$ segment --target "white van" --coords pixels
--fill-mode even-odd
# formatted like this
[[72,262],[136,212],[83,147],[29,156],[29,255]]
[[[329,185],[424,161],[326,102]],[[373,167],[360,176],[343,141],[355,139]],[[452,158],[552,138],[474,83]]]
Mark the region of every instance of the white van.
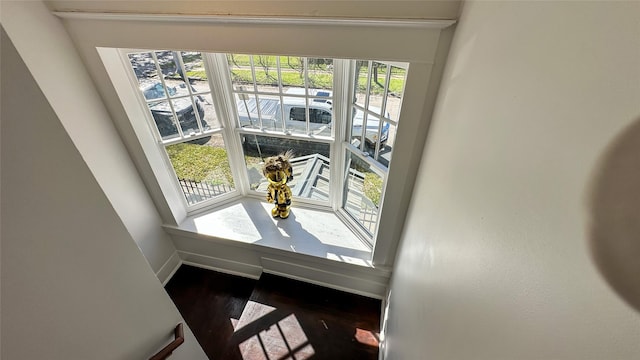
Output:
[[[284,96],[282,107],[278,96],[259,96],[259,101],[253,96],[244,96],[240,95],[236,103],[241,127],[259,128],[262,124],[262,130],[283,131],[283,110],[285,115],[284,120],[285,131],[307,133],[305,101],[305,97]],[[319,97],[309,100],[309,134],[331,136],[332,116],[332,100],[321,98],[332,96],[330,91],[319,89],[309,89],[309,95]],[[365,143],[370,148],[374,148],[377,141],[379,118],[369,115],[367,119],[367,129],[365,133]],[[363,115],[362,111],[354,109],[354,114],[351,139],[359,139],[362,133]],[[384,146],[388,138],[389,124],[384,122],[379,143]],[[305,88],[291,88],[285,93],[295,95],[305,95]],[[379,111],[381,110],[370,106],[371,111]],[[258,114],[258,105],[260,110],[261,123]]]

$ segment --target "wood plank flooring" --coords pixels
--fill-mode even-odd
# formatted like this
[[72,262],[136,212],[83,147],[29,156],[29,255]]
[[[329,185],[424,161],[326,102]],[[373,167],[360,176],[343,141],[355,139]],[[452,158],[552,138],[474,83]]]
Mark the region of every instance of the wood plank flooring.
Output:
[[258,281],[189,266],[183,264],[165,288],[210,359],[219,360],[332,359],[378,359],[378,338],[381,301],[264,273]]

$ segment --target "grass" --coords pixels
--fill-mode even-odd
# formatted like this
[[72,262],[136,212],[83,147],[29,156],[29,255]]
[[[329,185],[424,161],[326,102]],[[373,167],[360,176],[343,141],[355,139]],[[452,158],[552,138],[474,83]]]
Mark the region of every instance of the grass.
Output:
[[[392,70],[392,75],[389,82],[389,92],[392,93],[401,95],[404,89],[405,80],[404,73],[400,75],[394,75],[394,72]],[[360,72],[358,80],[358,92],[366,92],[367,74],[366,70]],[[381,86],[378,86],[372,79],[371,86],[371,92],[374,94],[381,95],[385,89]],[[381,84],[383,84],[385,75],[384,72],[379,72],[378,75]]]
[[368,172],[365,175],[363,187],[363,191],[366,197],[374,203],[377,208],[380,204],[383,183],[383,179],[374,173]]
[[[259,56],[255,55],[254,60],[256,79],[257,85],[278,86],[276,56]],[[304,86],[304,80],[301,76],[301,57],[280,56],[282,82],[283,86]],[[233,54],[227,56],[231,70],[232,82],[242,84],[252,84],[253,81],[250,68],[238,68],[242,67],[250,67],[249,55]],[[333,75],[327,68],[327,63],[310,64],[309,78],[310,82],[309,87],[321,89],[333,89]],[[378,79],[380,83],[384,82],[387,71],[391,71],[389,86],[389,92],[401,96],[404,89],[406,70],[401,68],[381,66],[378,70]],[[358,78],[358,92],[366,92],[367,74],[367,67],[361,67]],[[207,75],[203,67],[187,71],[187,76],[191,78],[207,79]],[[372,81],[371,90],[372,94],[381,95],[384,91],[383,87]],[[259,61],[267,67],[267,72]]]
[[[309,87],[320,89],[333,89],[333,75],[329,73],[316,72],[309,75],[310,82]],[[258,85],[273,86],[278,86],[277,75],[276,71],[270,71],[268,75],[264,70],[255,69],[256,81]],[[304,87],[304,79],[300,77],[300,73],[293,71],[281,71],[282,81],[283,86],[293,86]],[[250,69],[232,69],[232,81],[237,84],[253,84],[253,79]],[[389,93],[401,94],[404,88],[405,77],[396,76],[392,76],[389,83]],[[366,73],[360,75],[358,82],[358,92],[365,92],[367,80]],[[381,95],[385,89],[372,83],[371,90],[371,94]]]
[[[330,89],[333,87],[333,76],[329,73],[316,73],[309,77],[311,88]],[[265,71],[256,69],[256,81],[258,85],[278,86],[277,71],[270,71],[268,75]],[[304,86],[304,80],[298,72],[290,71],[281,71],[282,81],[283,86]],[[234,69],[232,72],[232,80],[234,83],[247,84],[253,83],[251,71],[248,69]]]
[[203,79],[203,80],[207,79],[207,75],[204,69],[200,70],[193,70],[187,71],[187,76],[192,79],[196,78]]
[[200,182],[205,182],[214,185],[225,184],[233,186],[234,182],[229,163],[226,150],[224,148],[198,145],[185,143],[166,146],[166,149],[177,176],[181,179],[188,179]]

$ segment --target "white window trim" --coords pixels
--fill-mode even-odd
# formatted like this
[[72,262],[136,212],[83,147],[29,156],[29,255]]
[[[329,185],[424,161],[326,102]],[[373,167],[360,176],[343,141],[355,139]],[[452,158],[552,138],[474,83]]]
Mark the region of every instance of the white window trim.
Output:
[[[228,151],[232,171],[239,174],[240,183],[242,187],[239,192],[244,196],[263,199],[265,194],[250,189],[248,176],[245,165],[244,152],[240,143],[240,135],[243,134],[285,138],[324,143],[329,144],[333,155],[335,143],[334,139],[324,136],[316,136],[305,134],[288,134],[273,131],[254,129],[244,129],[236,126],[236,121],[238,116],[234,94],[233,85],[229,76],[228,63],[225,55],[221,53],[214,53],[206,56],[213,64],[215,71],[210,75],[215,75],[219,81],[216,80],[219,93],[224,100],[220,102],[221,113],[223,124],[223,128],[227,130],[227,138],[233,138],[233,151]],[[296,198],[294,203],[313,208],[325,210],[330,209],[326,202],[310,199],[300,198]],[[273,96],[277,93],[264,93],[256,91],[249,91],[252,93],[263,94]],[[282,91],[280,91],[281,104],[282,102]],[[190,216],[193,212],[188,210]],[[330,185],[333,191],[334,185]],[[254,90],[256,90],[254,83]]]
[[[159,161],[158,155],[147,152],[147,147],[154,144],[147,128],[145,136],[139,127],[129,125],[125,115],[140,115],[140,110],[131,111],[132,100],[122,98],[117,90],[122,80],[122,73],[115,77],[105,71],[104,65],[113,65],[115,60],[105,53],[114,48],[189,48],[207,52],[259,53],[297,54],[314,57],[374,59],[381,55],[387,56],[386,61],[410,62],[411,71],[407,79],[404,101],[402,114],[398,148],[394,149],[397,154],[402,147],[402,156],[395,156],[384,196],[384,209],[380,215],[379,233],[372,261],[376,267],[392,267],[396,247],[402,231],[403,215],[408,211],[411,188],[415,177],[437,90],[437,81],[431,84],[434,70],[436,81],[442,72],[442,67],[433,63],[445,60],[451,31],[447,35],[441,47],[439,41],[443,30],[456,22],[449,20],[420,20],[416,21],[394,20],[369,20],[354,22],[350,19],[333,19],[293,20],[270,18],[263,21],[249,18],[169,16],[162,19],[144,14],[139,15],[56,13],[64,22],[93,77],[99,80],[96,85],[103,96],[125,143],[134,154],[135,160],[164,221],[173,227],[185,220],[186,214],[181,203],[183,195],[170,189],[168,174],[155,174],[154,167]],[[322,55],[317,53],[317,45],[301,42],[255,41],[259,34],[263,39],[275,39],[293,32],[304,38],[311,37],[320,32],[331,38],[341,37],[341,43],[324,43]],[[385,53],[358,41],[365,38],[372,30],[384,35],[382,40],[386,43]],[[157,34],[171,27],[173,37],[158,39]],[[202,36],[203,31],[210,33],[225,33],[224,37]],[[400,37],[406,41],[385,41]],[[136,136],[131,136],[132,128]]]
[[[382,208],[387,179],[388,169],[353,145],[346,139],[347,128],[351,122],[351,108],[361,108],[354,103],[355,60],[333,59],[334,69],[333,100],[334,112],[343,116],[334,115],[333,138],[326,136],[316,136],[309,134],[309,111],[306,107],[307,134],[287,133],[255,129],[244,129],[237,126],[238,116],[234,94],[234,87],[230,77],[226,54],[218,53],[201,53],[207,76],[212,100],[221,127],[202,132],[192,139],[219,134],[223,137],[234,182],[235,190],[195,204],[188,204],[184,196],[182,203],[188,216],[213,210],[241,197],[265,198],[263,193],[250,189],[243,150],[239,139],[242,134],[276,137],[325,143],[330,146],[330,164],[329,201],[324,201],[299,197],[294,200],[297,206],[333,211],[340,214],[339,218],[368,246],[374,248],[376,240],[380,212]],[[349,152],[368,164],[371,168],[382,180],[381,200],[373,232],[367,231],[343,206],[346,201],[346,178],[342,175],[345,170],[345,158]],[[155,127],[151,114],[147,110],[145,119],[153,132],[158,144],[158,149],[164,160],[164,171],[171,173],[175,189],[182,194],[182,190],[165,149],[166,145],[188,142],[189,137],[183,135],[181,126],[177,124],[179,138],[163,140]],[[161,73],[155,51],[136,49],[118,49],[123,63],[127,63],[130,85],[134,88],[138,88],[138,80],[128,65],[128,54],[135,52],[150,52],[158,72]],[[369,107],[372,60],[368,63],[365,109]],[[254,81],[252,94],[260,94],[255,83],[255,67],[251,66]],[[383,120],[393,121],[379,114],[380,124],[377,132],[381,132]],[[139,101],[147,106],[149,102],[138,92]],[[305,86],[305,96],[301,95],[308,105],[309,95]],[[172,103],[172,98],[167,98],[171,111],[175,114]],[[280,81],[280,90],[277,94],[282,101],[283,95]],[[187,86],[189,100],[193,95],[191,89]],[[165,79],[160,76],[160,81],[166,89]],[[180,57],[178,66],[185,70]],[[203,129],[199,116],[197,116],[199,127]],[[363,144],[366,132],[363,128],[362,132]],[[364,116],[372,113],[368,110],[364,110]],[[308,83],[308,74],[305,70],[306,83]],[[377,156],[379,149],[379,143],[375,150]],[[304,57],[305,69],[308,58]],[[281,78],[279,66],[277,77]],[[385,95],[388,87],[385,83]],[[277,95],[270,93],[263,93],[267,95]],[[386,101],[383,97],[383,108]]]

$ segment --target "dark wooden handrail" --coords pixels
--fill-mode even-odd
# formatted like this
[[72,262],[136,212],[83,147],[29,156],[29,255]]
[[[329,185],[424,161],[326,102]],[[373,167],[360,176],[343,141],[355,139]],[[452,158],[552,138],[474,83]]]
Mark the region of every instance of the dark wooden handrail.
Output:
[[183,325],[184,324],[180,323],[175,327],[174,333],[175,339],[161,350],[148,360],[164,360],[172,354],[175,349],[179,347],[184,342],[184,338]]

